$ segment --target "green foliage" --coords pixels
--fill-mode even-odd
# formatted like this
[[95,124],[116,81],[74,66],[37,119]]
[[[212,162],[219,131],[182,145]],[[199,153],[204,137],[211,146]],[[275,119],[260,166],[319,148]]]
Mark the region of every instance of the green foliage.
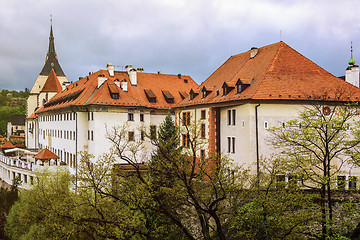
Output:
[[[236,235],[238,239],[250,240],[263,239],[275,240],[279,239],[306,239],[307,226],[312,224],[317,216],[312,213],[317,210],[316,206],[313,202],[313,198],[312,194],[306,194],[295,181],[289,183],[276,181],[276,177],[279,173],[283,173],[283,161],[279,159],[272,159],[269,161],[262,161],[260,185],[258,190],[251,190],[247,191],[246,197],[243,201],[242,205],[238,208],[236,219],[232,227],[236,230]],[[257,181],[254,179],[254,183]]]
[[[359,158],[360,133],[359,122],[354,121],[357,115],[358,109],[357,104],[347,104],[339,106],[326,106],[319,104],[306,109],[301,113],[299,118],[287,122],[283,127],[269,129],[274,133],[274,146],[278,147],[282,156],[287,160],[285,172],[299,177],[304,187],[315,190],[319,195],[318,200],[320,207],[320,211],[316,212],[320,217],[321,232],[317,235],[320,239],[335,238],[345,233],[338,232],[339,228],[334,217],[334,202],[333,191],[337,174],[341,172],[343,165],[357,163]],[[325,107],[329,114],[324,114]]]
[[0,91],[0,134],[4,135],[6,133],[7,127],[7,123],[12,116],[17,115],[22,115],[26,114],[26,101],[29,95],[29,91],[18,91],[12,90],[12,91],[4,89]]
[[17,191],[18,183],[18,179],[15,179],[10,189],[5,188],[1,187],[0,190],[0,239],[9,239],[5,236],[4,227],[6,221],[6,218],[13,204],[17,201],[18,197],[18,189]]

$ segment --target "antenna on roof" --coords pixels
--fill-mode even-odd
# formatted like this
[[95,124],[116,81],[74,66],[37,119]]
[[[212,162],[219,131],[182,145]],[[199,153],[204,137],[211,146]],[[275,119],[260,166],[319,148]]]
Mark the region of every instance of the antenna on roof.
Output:
[[280,43],[282,40],[282,32],[280,28]]
[[52,25],[52,20],[53,16],[54,15],[50,14],[50,21]]

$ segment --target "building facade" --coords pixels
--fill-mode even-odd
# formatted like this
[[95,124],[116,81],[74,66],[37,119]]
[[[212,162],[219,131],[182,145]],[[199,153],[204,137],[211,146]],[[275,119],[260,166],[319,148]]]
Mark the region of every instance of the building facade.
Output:
[[[312,106],[326,96],[325,105],[333,106],[351,101],[357,102],[360,98],[360,91],[356,84],[359,80],[358,66],[351,61],[346,72],[346,81],[339,78],[329,73],[299,53],[283,42],[279,42],[260,48],[253,48],[246,52],[231,57],[226,61],[208,78],[197,88],[190,91],[189,97],[176,106],[178,117],[184,119],[185,116],[191,116],[195,124],[202,124],[201,128],[205,130],[206,145],[204,147],[206,153],[218,153],[228,156],[238,164],[250,167],[253,173],[257,172],[263,157],[269,157],[277,152],[272,143],[273,136],[268,128],[284,126],[287,121],[297,118],[304,109]],[[341,167],[347,176],[354,175],[360,175],[360,169],[349,165]],[[179,120],[178,125],[184,125],[184,121]],[[185,137],[182,145],[186,146]],[[200,149],[197,154],[202,154]],[[200,116],[204,116],[204,121]]]

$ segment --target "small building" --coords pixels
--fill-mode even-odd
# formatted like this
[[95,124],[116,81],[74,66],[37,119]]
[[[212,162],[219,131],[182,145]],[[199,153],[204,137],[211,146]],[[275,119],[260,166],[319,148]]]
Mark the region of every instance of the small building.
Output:
[[26,115],[15,115],[10,118],[7,124],[7,136],[15,135],[20,136],[25,136],[25,119]]

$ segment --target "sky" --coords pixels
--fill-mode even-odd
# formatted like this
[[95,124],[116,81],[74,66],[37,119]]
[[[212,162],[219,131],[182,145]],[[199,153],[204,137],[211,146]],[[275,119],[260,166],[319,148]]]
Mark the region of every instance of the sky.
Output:
[[0,0],[0,89],[23,90],[32,87],[45,62],[50,30],[50,15],[52,15],[55,46],[60,64],[69,81],[75,81],[91,72],[106,68],[106,64],[110,62],[115,66],[115,70],[123,70],[125,66],[130,64],[137,68],[144,68],[145,72],[156,72],[189,75],[199,84],[204,80],[232,55],[247,51],[253,47],[260,47],[283,41],[306,57],[336,76],[344,75],[350,56],[350,46],[353,41],[354,59],[360,65],[360,1],[356,0],[182,0],[35,0]]

